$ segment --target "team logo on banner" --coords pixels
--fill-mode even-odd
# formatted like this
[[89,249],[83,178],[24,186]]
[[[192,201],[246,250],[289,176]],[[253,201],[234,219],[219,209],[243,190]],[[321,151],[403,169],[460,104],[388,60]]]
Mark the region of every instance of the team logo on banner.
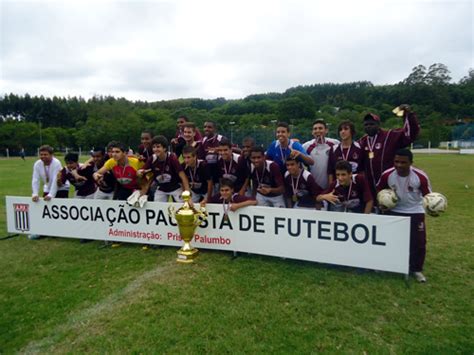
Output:
[[29,204],[13,204],[14,209],[15,213],[15,226],[16,230],[21,231],[29,231],[30,227],[29,212]]

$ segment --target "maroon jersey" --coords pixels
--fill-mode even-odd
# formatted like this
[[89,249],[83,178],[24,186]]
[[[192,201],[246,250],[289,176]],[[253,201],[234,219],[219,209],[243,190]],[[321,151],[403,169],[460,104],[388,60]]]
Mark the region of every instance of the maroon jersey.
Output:
[[[231,198],[230,204],[231,203],[239,203],[251,200],[255,200],[254,198],[242,195],[240,195],[236,193],[234,193]],[[222,198],[220,194],[217,194],[212,196],[208,203],[218,204],[219,203],[224,203],[224,199]]]
[[143,169],[152,169],[153,177],[157,184],[160,191],[166,192],[170,192],[175,190],[181,187],[181,180],[179,174],[183,169],[180,164],[175,154],[167,152],[164,160],[159,160],[157,156],[154,155],[148,159]]
[[287,171],[285,174],[285,188],[287,197],[292,198],[293,205],[298,201],[298,207],[315,207],[316,203],[316,196],[320,194],[322,190],[320,186],[316,183],[314,178],[309,171],[302,169],[300,173],[297,178],[293,176]]
[[369,186],[375,195],[376,186],[382,172],[393,166],[393,162],[396,150],[406,147],[415,140],[419,133],[420,129],[415,113],[408,113],[404,119],[404,127],[400,129],[393,129],[386,131],[381,128],[373,138],[366,135],[361,138],[358,142],[364,152],[364,157],[363,162],[366,176],[368,180]]
[[363,174],[353,174],[349,186],[342,186],[337,179],[322,193],[327,194],[333,191],[340,201],[334,205],[330,204],[329,205],[331,211],[346,212],[363,213],[365,205],[368,201],[373,200],[373,195],[368,185],[367,180]]
[[[110,193],[114,191],[115,190],[116,180],[112,172],[112,171],[107,170],[103,175],[103,177],[101,181],[97,186],[102,192],[106,193]],[[95,165],[93,165],[93,171],[94,173],[98,171],[105,163],[107,159],[104,158]]]
[[245,172],[245,167],[246,166],[242,167],[242,162],[239,163],[239,154],[233,153],[230,161],[226,161],[220,157],[217,163],[217,169],[218,179],[225,178],[231,180],[234,184],[234,191],[239,191],[243,184],[245,175],[243,175]]
[[[278,164],[269,160],[265,160],[263,168],[256,168],[253,163],[251,166],[250,178],[252,182],[255,191],[259,186],[275,188],[280,186],[284,186],[284,180],[282,175]],[[275,193],[270,193],[264,196],[272,197],[280,195]]]
[[141,158],[138,159],[145,162],[153,155],[152,147],[151,146],[147,148],[142,143],[138,148],[138,154],[139,156],[143,156],[143,159]]
[[195,193],[200,194],[207,194],[208,188],[208,181],[212,179],[207,168],[207,163],[202,160],[197,160],[196,165],[194,168],[187,166],[183,162],[181,165],[185,173],[188,178],[191,190]]
[[[186,142],[183,135],[183,132],[178,129],[176,132],[175,137],[178,140],[175,144],[174,141],[171,145],[173,152],[179,157],[182,153],[182,149],[186,146]],[[197,142],[201,141],[202,139],[201,135],[198,129],[196,128],[195,130],[194,141]]]
[[334,145],[332,150],[329,156],[328,169],[328,174],[335,176],[335,166],[338,161],[343,160],[347,161],[352,165],[352,174],[360,173],[364,172],[363,159],[364,161],[364,152],[358,142],[353,142],[349,148],[343,148],[341,144]]
[[202,159],[207,161],[209,170],[214,182],[217,183],[218,181],[217,163],[219,156],[217,150],[221,140],[225,138],[221,135],[216,134],[210,138],[206,136],[202,139],[199,147],[198,154],[198,158]]
[[90,165],[84,165],[76,170],[78,175],[86,178],[88,180],[76,180],[74,176],[68,168],[64,167],[61,171],[61,181],[63,185],[68,180],[75,188],[77,196],[87,196],[92,194],[95,192],[96,188],[95,182],[92,176],[94,172],[94,167]]
[[[210,138],[206,136],[201,141],[201,146],[200,144],[198,155],[199,159],[203,159],[207,161],[208,164],[217,164],[219,156],[217,150],[220,143],[224,138],[222,135],[217,134]],[[214,152],[210,152],[211,149]]]

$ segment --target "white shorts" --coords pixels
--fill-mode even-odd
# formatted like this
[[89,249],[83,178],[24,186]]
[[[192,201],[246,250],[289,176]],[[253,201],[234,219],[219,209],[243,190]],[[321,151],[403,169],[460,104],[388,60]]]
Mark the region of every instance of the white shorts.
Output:
[[104,200],[112,200],[113,198],[114,193],[113,191],[108,193],[106,193],[102,191],[99,189],[97,189],[95,193],[93,198],[95,199]]
[[293,207],[293,208],[298,209],[303,209],[316,210],[316,208],[314,207],[307,207],[299,206],[298,203],[298,201]]
[[193,192],[192,191],[192,196],[191,196],[193,204],[194,203],[199,203],[201,199],[202,198],[206,198],[204,197],[208,194],[204,195],[206,194],[200,194]]
[[182,202],[181,195],[183,191],[181,187],[171,192],[164,192],[158,189],[155,191],[154,198],[154,202],[168,202],[168,196],[172,196],[175,202]]
[[259,206],[264,206],[275,207],[284,208],[286,207],[283,195],[274,196],[272,197],[266,196],[257,192],[256,197],[258,207]]
[[95,193],[89,195],[83,196],[77,196],[77,192],[75,192],[74,198],[79,199],[94,199],[95,197]]

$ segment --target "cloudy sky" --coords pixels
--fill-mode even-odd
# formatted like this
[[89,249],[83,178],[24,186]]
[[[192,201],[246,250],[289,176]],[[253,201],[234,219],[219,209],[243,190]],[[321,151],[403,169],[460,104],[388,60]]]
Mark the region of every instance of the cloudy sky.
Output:
[[281,1],[240,0],[236,1],[43,1],[0,0],[0,94],[9,93],[51,96],[75,96],[111,95],[147,101],[187,97],[213,98],[217,97],[240,98],[253,93],[280,92],[293,86],[327,82],[344,82],[368,80],[376,84],[396,83],[407,77],[413,67],[419,64],[427,66],[439,62],[447,65],[455,82],[465,75],[473,65],[473,0],[434,1],[420,0],[339,1],[335,0]]

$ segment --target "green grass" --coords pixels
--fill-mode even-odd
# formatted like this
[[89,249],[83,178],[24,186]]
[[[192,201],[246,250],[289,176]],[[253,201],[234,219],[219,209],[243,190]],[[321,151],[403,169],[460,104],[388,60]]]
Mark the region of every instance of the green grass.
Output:
[[[228,252],[202,251],[195,265],[179,265],[175,263],[175,248],[143,251],[138,245],[125,245],[117,249],[101,248],[99,241],[80,245],[78,240],[51,238],[31,242],[24,236],[0,242],[0,352],[64,352],[227,353],[298,353],[321,352],[354,353],[472,353],[474,349],[473,304],[473,243],[474,157],[446,155],[418,155],[415,164],[429,173],[434,190],[446,194],[449,200],[449,211],[440,218],[427,217],[428,233],[428,249],[425,267],[428,284],[418,284],[412,281],[407,286],[400,275],[369,272],[247,254],[233,260]],[[6,236],[4,195],[30,195],[30,183],[33,160],[0,160],[0,231]]]

